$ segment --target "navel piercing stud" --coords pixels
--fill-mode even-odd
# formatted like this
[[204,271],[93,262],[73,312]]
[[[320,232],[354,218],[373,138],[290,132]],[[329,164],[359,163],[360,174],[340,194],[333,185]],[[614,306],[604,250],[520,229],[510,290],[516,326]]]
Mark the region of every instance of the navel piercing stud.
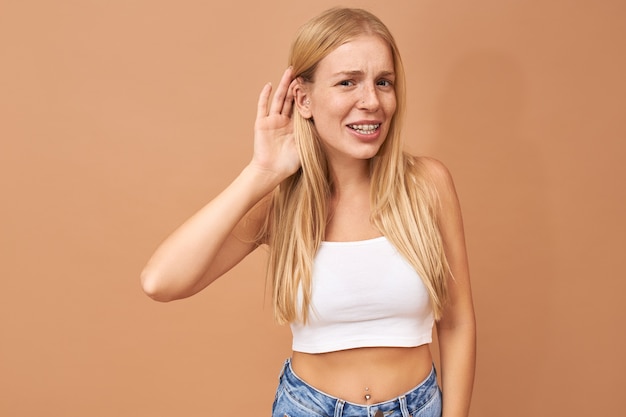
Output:
[[367,387],[365,387],[366,394],[364,396],[365,400],[368,401],[371,399],[371,396],[369,392],[369,388]]

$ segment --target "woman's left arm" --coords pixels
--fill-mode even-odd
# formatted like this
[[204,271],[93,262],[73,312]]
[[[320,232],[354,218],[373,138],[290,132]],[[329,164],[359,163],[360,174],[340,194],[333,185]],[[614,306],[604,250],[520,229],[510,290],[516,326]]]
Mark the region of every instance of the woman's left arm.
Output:
[[459,202],[452,177],[447,169],[441,162],[429,159],[427,164],[435,182],[440,196],[441,206],[439,224],[445,252],[451,272],[448,277],[448,290],[449,298],[441,318],[436,325],[439,342],[442,390],[443,394],[443,417],[468,417],[474,379],[476,350],[476,329],[462,216]]

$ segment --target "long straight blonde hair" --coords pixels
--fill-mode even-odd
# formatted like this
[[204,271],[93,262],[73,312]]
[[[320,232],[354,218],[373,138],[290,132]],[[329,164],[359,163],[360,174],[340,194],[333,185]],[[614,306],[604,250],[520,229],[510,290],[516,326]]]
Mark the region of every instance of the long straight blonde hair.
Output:
[[[311,83],[319,62],[337,47],[363,34],[380,36],[390,47],[393,55],[396,76],[395,87],[397,105],[387,137],[376,156],[371,161],[371,221],[412,265],[423,281],[428,290],[435,318],[440,318],[447,297],[446,278],[449,269],[445,257],[441,236],[437,226],[438,196],[420,160],[403,152],[400,133],[405,107],[405,74],[395,40],[385,25],[374,15],[361,9],[333,8],[314,18],[301,27],[292,46],[288,63],[293,67],[295,76]],[[311,295],[311,280],[313,259],[324,237],[328,216],[328,209],[332,188],[327,160],[313,121],[294,111],[294,134],[302,165],[300,170],[282,182],[274,193],[270,208],[271,214],[263,234],[270,247],[268,275],[272,283],[274,314],[277,322],[307,321]]]

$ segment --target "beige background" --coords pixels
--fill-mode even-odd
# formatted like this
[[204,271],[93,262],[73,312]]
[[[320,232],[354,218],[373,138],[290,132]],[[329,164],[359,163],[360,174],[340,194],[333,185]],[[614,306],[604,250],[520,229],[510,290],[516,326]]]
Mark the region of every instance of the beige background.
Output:
[[[264,293],[264,254],[260,251],[200,295],[184,301],[161,305],[142,295],[137,275],[153,249],[166,234],[224,187],[250,158],[252,128],[257,94],[267,80],[276,83],[285,66],[288,47],[297,26],[335,1],[232,1],[96,0],[20,1],[0,0],[0,377],[0,416],[163,416],[269,415],[277,373],[291,345],[288,329],[274,326]],[[406,1],[343,1],[378,13],[396,35],[408,71],[409,119],[405,134],[410,150],[443,159],[454,173],[464,209],[479,331],[478,367],[472,417],[620,415],[625,407],[626,369],[624,323],[626,225],[625,214],[626,1]]]

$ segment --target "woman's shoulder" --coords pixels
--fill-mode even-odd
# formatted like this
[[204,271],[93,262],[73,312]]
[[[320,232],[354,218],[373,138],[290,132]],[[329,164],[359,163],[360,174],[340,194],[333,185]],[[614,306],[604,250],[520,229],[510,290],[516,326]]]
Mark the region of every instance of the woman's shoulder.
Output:
[[416,169],[414,170],[421,179],[423,185],[422,188],[433,192],[436,197],[439,215],[458,211],[458,199],[456,189],[452,175],[447,166],[439,160],[431,157],[420,156],[418,157],[411,157],[412,163]]
[[435,158],[427,156],[418,156],[406,154],[406,159],[412,175],[417,175],[423,177],[423,179],[429,182],[439,190],[443,187],[445,189],[453,185],[452,175],[446,165],[441,161]]

